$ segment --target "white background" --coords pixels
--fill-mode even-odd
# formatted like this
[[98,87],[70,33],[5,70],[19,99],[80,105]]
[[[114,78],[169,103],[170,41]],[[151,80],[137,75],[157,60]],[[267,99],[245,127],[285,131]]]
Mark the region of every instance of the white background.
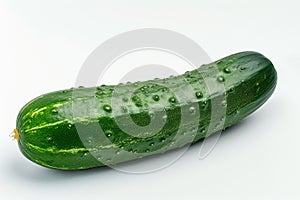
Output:
[[[55,0],[50,1],[28,0],[1,0],[0,5],[0,65],[1,69],[0,138],[0,199],[7,199],[119,199],[188,199],[300,199],[299,187],[300,183],[300,136],[297,124],[299,120],[300,28],[299,1],[263,1],[259,0],[245,1],[238,0],[222,1],[190,1],[159,0],[145,1],[132,0],[124,1],[103,1]],[[197,158],[201,143],[196,144],[180,159],[171,166],[155,173],[136,175],[123,173],[107,168],[102,168],[77,172],[55,171],[35,165],[22,156],[15,142],[8,137],[15,125],[16,116],[23,105],[34,97],[44,93],[73,86],[80,67],[88,55],[100,44],[114,35],[134,29],[147,27],[165,28],[184,34],[202,46],[213,60],[241,51],[250,50],[261,52],[273,62],[278,72],[278,85],[274,94],[264,106],[237,126],[224,133],[213,151],[204,161]]]

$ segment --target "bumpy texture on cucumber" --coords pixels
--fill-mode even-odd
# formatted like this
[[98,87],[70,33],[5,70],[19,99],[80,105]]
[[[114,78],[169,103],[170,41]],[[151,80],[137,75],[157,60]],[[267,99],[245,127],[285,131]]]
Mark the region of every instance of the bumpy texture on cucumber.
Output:
[[243,52],[235,54],[181,75],[164,79],[158,79],[142,82],[123,84],[115,86],[102,86],[91,88],[81,88],[71,89],[45,94],[33,100],[24,106],[18,115],[17,122],[18,141],[21,152],[30,160],[46,167],[67,170],[86,169],[106,165],[111,165],[146,156],[160,153],[192,143],[213,133],[230,126],[243,119],[261,106],[272,94],[276,86],[277,74],[271,62],[261,54],[254,52]]

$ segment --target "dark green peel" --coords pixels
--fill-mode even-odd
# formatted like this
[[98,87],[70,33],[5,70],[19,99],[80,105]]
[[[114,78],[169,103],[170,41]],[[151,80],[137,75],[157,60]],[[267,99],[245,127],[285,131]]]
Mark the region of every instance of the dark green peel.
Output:
[[[230,126],[243,119],[257,109],[270,97],[276,86],[277,74],[271,62],[261,54],[253,52],[244,52],[232,55],[179,76],[114,86],[102,86],[90,88],[79,88],[49,93],[36,98],[23,107],[18,116],[17,121],[18,139],[21,152],[32,161],[47,167],[68,170],[84,169],[114,164],[163,152],[195,142],[215,132]],[[211,88],[219,88],[213,92]]]

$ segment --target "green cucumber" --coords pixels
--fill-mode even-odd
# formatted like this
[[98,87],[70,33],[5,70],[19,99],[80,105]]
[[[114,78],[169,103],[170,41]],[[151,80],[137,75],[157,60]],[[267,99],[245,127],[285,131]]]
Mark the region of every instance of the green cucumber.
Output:
[[17,118],[17,123],[14,135],[18,142],[21,151],[29,160],[46,167],[67,170],[85,169],[107,165],[111,165],[171,150],[195,142],[216,132],[237,123],[259,108],[271,95],[275,88],[277,80],[277,73],[269,59],[256,52],[243,52],[226,57],[215,62],[178,76],[141,82],[86,88],[75,88],[49,93],[36,98],[22,108]]

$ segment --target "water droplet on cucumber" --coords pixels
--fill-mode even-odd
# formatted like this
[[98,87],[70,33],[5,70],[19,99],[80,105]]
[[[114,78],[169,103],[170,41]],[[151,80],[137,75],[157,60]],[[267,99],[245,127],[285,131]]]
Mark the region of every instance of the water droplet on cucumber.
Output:
[[105,134],[107,137],[111,137],[113,133],[112,131],[108,130],[106,132],[105,130]]
[[198,91],[198,92],[195,93],[195,95],[198,99],[203,97],[203,93]]
[[153,118],[154,117],[154,113],[150,112],[152,113],[149,113],[150,118]]
[[220,82],[224,82],[225,80],[226,79],[222,76],[218,76],[217,80]]
[[223,71],[226,73],[231,73],[231,71],[229,67],[226,68],[225,67]]
[[202,108],[206,108],[207,104],[207,101],[203,101],[202,104]]
[[174,97],[170,97],[169,100],[169,102],[174,103],[176,103],[176,98]]
[[160,99],[158,95],[153,95],[152,99],[155,101],[159,101],[159,99]]
[[175,142],[173,140],[169,145],[169,147],[173,147],[175,144]]
[[191,106],[189,109],[190,112],[193,113],[195,112],[195,107]]
[[215,64],[220,64],[224,61],[221,60],[219,60],[215,62],[217,63]]
[[111,106],[109,105],[104,105],[103,108],[106,112],[111,112],[112,110]]
[[221,104],[221,105],[225,107],[226,105],[227,107],[227,101],[225,100],[223,100]]
[[57,109],[53,109],[52,112],[53,113],[58,113],[58,110]]

